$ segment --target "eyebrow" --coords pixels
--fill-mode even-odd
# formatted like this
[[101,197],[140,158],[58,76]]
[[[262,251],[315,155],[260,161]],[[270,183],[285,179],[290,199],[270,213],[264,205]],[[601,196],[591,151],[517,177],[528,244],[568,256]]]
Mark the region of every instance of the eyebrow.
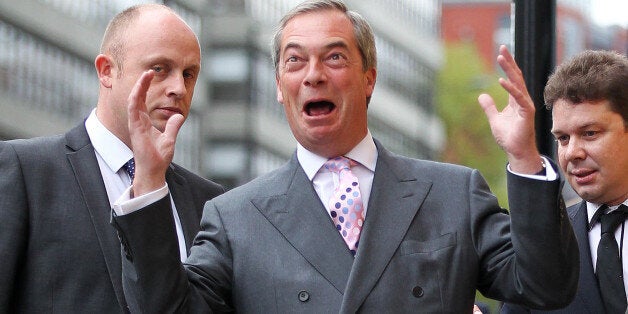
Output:
[[292,42],[290,42],[284,47],[282,52],[284,52],[289,49],[294,49],[301,50],[303,48],[300,44]]
[[[144,62],[148,65],[158,64],[171,65],[176,63],[176,61],[170,58],[161,56],[160,57],[150,58]],[[196,63],[192,63],[184,67],[185,70],[190,70],[198,72],[200,72],[201,67],[200,64]]]
[[345,41],[335,41],[330,43],[325,46],[328,50],[330,50],[334,48],[341,48],[350,49]]
[[199,73],[201,68],[201,66],[197,64],[195,64],[190,66],[185,68],[185,69],[193,71]]
[[[330,50],[334,48],[340,48],[349,49],[348,45],[345,41],[337,40],[339,41],[334,41],[329,43],[324,46],[325,50]],[[305,48],[300,44],[295,42],[290,42],[286,44],[286,45],[283,49],[284,52],[289,49],[294,49],[301,50]]]
[[[579,132],[583,130],[585,130],[592,127],[596,127],[600,125],[600,123],[592,121],[593,122],[587,122],[584,124],[580,126],[576,127],[576,131]],[[552,128],[550,131],[551,133],[555,135],[558,134],[565,134],[566,132],[561,129],[556,129]]]

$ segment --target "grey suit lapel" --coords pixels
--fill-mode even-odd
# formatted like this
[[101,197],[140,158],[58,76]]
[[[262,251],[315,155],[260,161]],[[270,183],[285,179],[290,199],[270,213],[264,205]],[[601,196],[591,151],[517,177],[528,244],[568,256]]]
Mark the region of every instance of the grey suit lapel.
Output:
[[404,167],[404,162],[392,156],[377,143],[379,148],[379,154],[366,218],[360,239],[360,243],[352,271],[349,280],[340,313],[353,313],[357,311],[377,282],[396,251],[431,187],[431,182],[419,181],[412,171],[408,167]]
[[579,287],[584,287],[579,289],[575,297],[581,299],[583,305],[590,313],[596,313],[604,309],[597,280],[593,268],[592,259],[589,242],[588,233],[588,219],[586,202],[582,201],[579,205],[574,205],[568,208],[568,213],[572,223],[579,247],[580,257],[580,264]]
[[73,170],[87,209],[89,212],[109,274],[117,299],[122,308],[126,308],[126,304],[122,288],[121,275],[121,264],[120,245],[114,230],[109,223],[111,211],[108,198],[97,160],[86,130],[83,124],[82,124],[69,131],[66,135],[67,146],[69,150],[66,155]]
[[335,229],[331,220],[307,177],[294,156],[289,164],[280,169],[280,173],[276,182],[278,191],[269,197],[256,198],[251,201],[265,217],[306,260],[340,292],[344,293],[349,273],[353,263],[353,258],[337,230]]
[[200,227],[200,218],[197,211],[195,209],[192,194],[189,188],[186,179],[175,171],[174,166],[171,165],[166,174],[166,180],[168,184],[182,227],[186,245],[186,251],[189,256],[191,244]]

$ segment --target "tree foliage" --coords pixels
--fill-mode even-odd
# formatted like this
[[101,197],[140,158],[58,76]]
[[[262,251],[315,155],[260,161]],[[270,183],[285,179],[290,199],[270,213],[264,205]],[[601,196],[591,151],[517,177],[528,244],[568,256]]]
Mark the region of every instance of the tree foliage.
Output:
[[445,47],[446,61],[437,78],[437,109],[444,122],[447,133],[447,143],[441,157],[442,161],[459,164],[478,169],[484,176],[493,192],[497,195],[502,207],[507,205],[506,178],[505,174],[506,158],[505,154],[494,141],[487,119],[477,100],[478,96],[482,93],[489,93],[498,105],[505,105],[508,98],[507,94],[498,83],[498,75],[494,73],[487,73],[478,53],[473,44],[451,44]]

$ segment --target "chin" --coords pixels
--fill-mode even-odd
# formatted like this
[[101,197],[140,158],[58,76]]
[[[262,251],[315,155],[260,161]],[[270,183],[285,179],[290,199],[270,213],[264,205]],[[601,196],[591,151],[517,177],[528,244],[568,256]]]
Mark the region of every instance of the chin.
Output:
[[601,195],[596,191],[592,191],[587,189],[574,189],[579,196],[583,199],[590,202],[594,203],[598,203],[598,199],[599,199]]

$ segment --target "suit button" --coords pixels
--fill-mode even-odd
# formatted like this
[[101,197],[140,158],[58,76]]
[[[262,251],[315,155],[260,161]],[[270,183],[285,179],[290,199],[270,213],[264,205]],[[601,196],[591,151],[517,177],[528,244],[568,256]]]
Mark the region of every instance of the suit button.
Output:
[[419,298],[423,296],[424,294],[424,290],[419,286],[415,286],[412,290],[412,294],[417,298]]
[[298,295],[299,301],[303,302],[307,302],[309,300],[310,296],[308,292],[303,290],[298,293]]

